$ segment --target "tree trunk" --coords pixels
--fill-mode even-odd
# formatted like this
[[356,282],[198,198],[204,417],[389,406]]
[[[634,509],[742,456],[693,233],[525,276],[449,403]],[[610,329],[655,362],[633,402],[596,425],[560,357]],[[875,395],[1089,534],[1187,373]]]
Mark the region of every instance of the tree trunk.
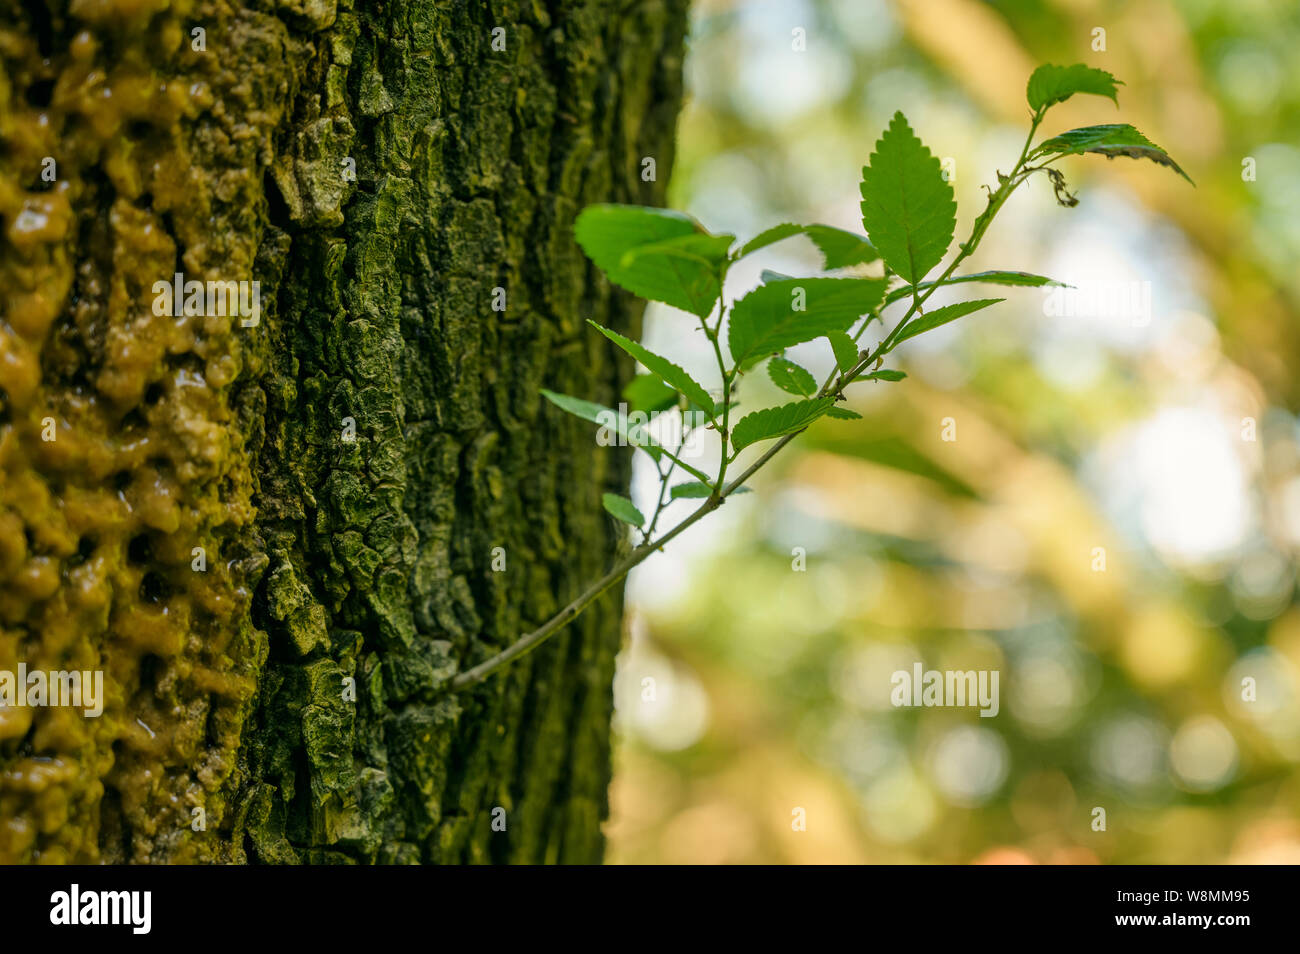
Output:
[[[598,862],[610,767],[611,685],[621,603],[612,595],[554,640],[467,695],[448,694],[446,682],[546,618],[604,569],[620,539],[598,497],[627,483],[629,459],[538,398],[541,386],[613,402],[631,370],[582,319],[635,330],[640,306],[599,280],[571,239],[575,213],[596,200],[662,204],[679,96],[686,0],[608,0],[370,3],[299,0],[245,4],[219,0],[0,0],[0,670],[104,672],[104,713],[16,704],[0,710],[0,862]],[[245,282],[261,311],[222,309],[222,296],[169,301],[176,272],[185,280]],[[642,179],[645,157],[656,160],[657,182]]]

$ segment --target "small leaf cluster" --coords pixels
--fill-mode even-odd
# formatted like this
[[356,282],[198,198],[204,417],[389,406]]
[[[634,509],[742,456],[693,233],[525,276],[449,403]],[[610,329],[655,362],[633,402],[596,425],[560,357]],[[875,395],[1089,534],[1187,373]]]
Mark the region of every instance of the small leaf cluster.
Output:
[[[726,472],[743,450],[770,440],[787,440],[823,417],[851,419],[861,416],[841,406],[848,386],[861,381],[898,382],[905,372],[881,365],[898,344],[1002,302],[1003,298],[976,298],[927,309],[927,300],[939,288],[975,283],[1028,287],[1061,284],[1046,277],[1015,270],[987,270],[957,275],[959,265],[974,252],[990,223],[1016,188],[1037,172],[1047,175],[1062,205],[1076,204],[1056,163],[1063,158],[1088,154],[1148,159],[1188,177],[1168,154],[1129,124],[1105,124],[1067,130],[1033,144],[1048,109],[1081,93],[1117,100],[1119,81],[1106,71],[1080,65],[1038,67],[1025,91],[1031,116],[1029,134],[1016,164],[988,190],[988,203],[943,272],[934,273],[953,250],[958,203],[938,160],[899,112],[892,117],[861,171],[862,235],[827,225],[779,224],[742,243],[729,233],[714,234],[689,215],[655,208],[607,204],[590,206],[579,215],[574,229],[579,246],[612,283],[640,297],[669,305],[695,316],[716,360],[709,381],[699,381],[682,367],[616,331],[593,324],[595,329],[644,368],[623,393],[630,407],[647,413],[680,412],[721,435],[721,453],[709,473],[682,459],[682,443],[670,448],[655,441],[641,424],[629,423],[609,408],[576,397],[542,391],[554,405],[585,420],[612,425],[621,438],[653,457],[662,479],[657,508],[647,519],[624,495],[604,493],[604,508],[614,517],[639,529],[648,546],[664,506],[673,499],[703,499],[710,509],[741,487],[755,467],[728,485]],[[764,271],[762,284],[729,302],[723,293],[729,268],[750,254],[799,235],[820,251],[824,270],[838,274],[799,278]],[[740,384],[762,364],[771,382],[793,400],[741,413]],[[824,339],[834,360],[831,374],[822,382],[788,356],[789,348]],[[909,303],[901,319],[885,334],[882,310],[896,303]],[[874,348],[861,348],[863,336],[875,322],[882,332]],[[678,470],[693,479],[673,484]],[[684,440],[691,430],[685,423],[677,432]]]

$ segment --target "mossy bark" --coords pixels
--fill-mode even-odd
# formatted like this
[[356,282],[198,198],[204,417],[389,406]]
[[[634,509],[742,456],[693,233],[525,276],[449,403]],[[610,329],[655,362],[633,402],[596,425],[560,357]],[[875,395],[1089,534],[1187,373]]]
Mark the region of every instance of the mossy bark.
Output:
[[[599,861],[610,764],[611,685],[621,605],[611,596],[544,647],[468,695],[449,695],[446,681],[548,617],[607,565],[620,535],[599,509],[599,492],[626,484],[629,460],[538,399],[541,386],[615,402],[630,369],[582,319],[635,331],[640,307],[599,280],[571,239],[574,215],[595,200],[662,204],[680,88],[685,0],[353,3],[313,0],[240,4],[215,0],[0,0],[0,640],[0,669],[104,671],[107,701],[99,719],[62,707],[0,709],[0,862],[314,862]],[[260,282],[260,321],[156,312],[154,284],[181,272],[186,279]]]

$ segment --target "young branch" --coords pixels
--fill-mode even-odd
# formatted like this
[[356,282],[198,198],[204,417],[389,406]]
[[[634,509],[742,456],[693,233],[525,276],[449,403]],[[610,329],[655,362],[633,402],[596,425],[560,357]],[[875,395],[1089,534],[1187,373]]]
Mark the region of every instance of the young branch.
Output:
[[[719,340],[726,310],[720,294],[717,324],[712,326],[704,319],[700,324],[711,344],[723,385],[721,421],[716,421],[721,439],[719,470],[712,493],[697,510],[656,540],[651,539],[658,520],[666,506],[667,483],[677,465],[699,474],[679,460],[677,454],[663,451],[673,464],[661,478],[660,499],[643,537],[643,542],[554,616],[498,654],[454,677],[450,684],[452,691],[462,691],[478,684],[504,666],[532,650],[570,622],[643,561],[718,508],[806,428],[781,436],[737,477],[726,483],[727,466],[736,456],[729,454],[731,398],[738,368],[727,369]],[[1033,115],[1031,127],[1022,152],[1009,175],[999,175],[999,188],[990,192],[988,204],[973,224],[971,234],[939,278],[921,288],[919,283],[911,289],[911,305],[900,321],[872,352],[863,352],[859,361],[849,371],[832,370],[816,397],[843,397],[843,391],[897,344],[902,331],[935,291],[947,284],[957,267],[975,252],[991,222],[1013,192],[1037,168],[1025,168],[1032,141],[1045,110],[1040,108]],[[877,312],[873,311],[852,339],[856,342]],[[721,270],[719,289],[733,260],[729,259]]]

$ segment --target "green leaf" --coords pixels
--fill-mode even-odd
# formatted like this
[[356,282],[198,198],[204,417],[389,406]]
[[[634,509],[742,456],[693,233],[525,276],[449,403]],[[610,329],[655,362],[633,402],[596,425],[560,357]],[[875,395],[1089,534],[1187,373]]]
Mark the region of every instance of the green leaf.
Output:
[[672,499],[700,499],[709,497],[713,493],[713,488],[709,483],[699,481],[677,484],[670,488],[670,495]]
[[688,400],[703,410],[710,411],[715,403],[706,390],[683,369],[665,358],[650,351],[638,343],[589,319],[590,324],[647,368],[652,373],[657,375],[665,382],[686,396]]
[[[951,277],[944,281],[945,286],[950,284],[976,282],[1013,286],[1050,286],[1071,287],[1064,283],[1041,276],[1025,272],[994,270]],[[913,286],[907,285],[890,291],[885,298],[885,303],[889,304],[913,295]],[[916,288],[922,290],[934,286],[934,281],[920,283]]]
[[724,233],[716,235],[710,234],[694,234],[634,247],[624,252],[620,262],[621,267],[628,268],[644,257],[653,256],[683,259],[703,265],[715,272],[726,260],[729,249],[736,236]]
[[582,419],[613,430],[628,444],[643,449],[657,461],[664,452],[643,425],[629,421],[628,417],[604,405],[541,388],[540,393],[549,401],[561,409]]
[[803,232],[803,226],[792,223],[784,223],[772,227],[765,230],[743,245],[739,251],[738,256],[743,257],[753,252]]
[[[713,491],[713,487],[710,483],[702,481],[696,481],[674,485],[670,490],[671,499],[701,499],[709,497]],[[733,491],[731,495],[751,492],[751,488],[743,486]]]
[[788,393],[809,398],[818,391],[816,381],[811,373],[802,367],[782,357],[778,356],[772,358],[768,365],[768,373],[775,386]]
[[693,218],[668,210],[626,205],[598,204],[584,209],[575,222],[575,237],[587,256],[606,273],[610,281],[641,297],[663,302],[702,317],[709,315],[721,293],[718,277],[722,262],[714,259],[724,239],[729,246],[732,237],[711,235]]
[[732,307],[728,330],[728,346],[735,366],[743,370],[767,355],[779,352],[790,346],[846,330],[862,315],[870,311],[880,302],[885,286],[884,278],[810,278],[775,281],[758,287],[737,301]]
[[907,377],[906,373],[898,370],[888,369],[883,369],[878,371],[872,372],[864,376],[863,380],[879,380],[889,382],[894,382],[899,381]]
[[544,389],[540,389],[540,393],[549,401],[566,412],[593,423],[601,423],[601,415],[607,413],[614,413],[611,409],[603,405],[583,399]]
[[859,359],[859,349],[851,337],[845,332],[832,332],[826,336],[832,348],[838,368],[842,371],[849,371],[856,365]]
[[804,226],[786,223],[768,229],[744,245],[738,254],[742,257],[752,252],[790,237],[802,234],[811,240],[823,255],[823,266],[827,271],[875,261],[879,256],[866,238],[844,230],[829,226],[818,224]]
[[645,518],[629,499],[621,495],[605,492],[602,496],[602,502],[606,511],[616,518],[635,527],[640,528],[645,522]]
[[776,281],[791,280],[793,276],[767,269],[761,271],[761,282],[765,284]]
[[809,225],[803,230],[823,254],[823,267],[828,270],[833,270],[876,261],[879,257],[878,253],[866,238],[844,230],[824,225]]
[[952,240],[956,221],[956,204],[952,187],[943,176],[940,163],[913,133],[903,114],[895,114],[888,128],[877,143],[863,174],[861,185],[863,223],[871,242],[889,267],[913,285],[939,263]]
[[903,341],[948,323],[973,312],[1005,300],[1000,298],[961,302],[941,307],[914,319],[905,326],[894,343],[895,346]]
[[1110,158],[1121,156],[1138,159],[1144,158],[1170,168],[1194,185],[1182,168],[1160,147],[1153,143],[1130,124],[1104,124],[1073,129],[1040,143],[1030,156],[1034,159],[1053,154],[1063,156],[1090,153],[1100,154]]
[[559,408],[602,427],[610,427],[626,444],[639,448],[657,462],[666,457],[673,461],[686,472],[699,479],[706,480],[707,475],[657,443],[644,425],[630,421],[629,417],[603,405],[540,388],[540,393]]
[[631,410],[653,413],[669,409],[677,405],[680,395],[675,389],[664,383],[657,374],[638,374],[623,388],[622,395],[627,402]]
[[821,416],[835,403],[835,397],[829,397],[794,402],[753,412],[747,415],[736,424],[731,435],[731,443],[736,451],[756,442],[781,436],[801,430]]
[[1048,65],[1040,66],[1032,73],[1027,86],[1027,97],[1029,105],[1035,112],[1066,100],[1076,93],[1094,94],[1110,98],[1117,104],[1117,85],[1125,85],[1108,72],[1081,64],[1075,64],[1070,66]]
[[826,411],[826,416],[833,418],[845,420],[855,420],[863,418],[861,414],[850,409],[837,406],[833,406]]
[[703,481],[708,481],[708,475],[699,469],[689,464],[674,454],[665,449],[661,449],[663,456],[667,457],[674,462],[687,473],[696,478]]

